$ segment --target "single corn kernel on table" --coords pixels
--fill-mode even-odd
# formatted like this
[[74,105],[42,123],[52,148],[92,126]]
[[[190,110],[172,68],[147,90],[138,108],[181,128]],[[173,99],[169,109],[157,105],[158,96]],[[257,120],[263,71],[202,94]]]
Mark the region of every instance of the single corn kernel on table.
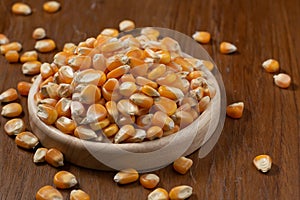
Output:
[[[52,62],[55,53],[62,50],[65,43],[70,42],[77,44],[89,37],[95,37],[105,28],[119,28],[119,22],[128,18],[135,22],[136,27],[154,26],[174,29],[192,37],[196,31],[208,31],[211,35],[211,41],[203,45],[217,65],[222,75],[226,89],[227,103],[244,102],[245,109],[240,119],[227,118],[220,139],[212,151],[204,159],[198,159],[197,152],[189,156],[193,161],[191,169],[184,175],[177,173],[171,165],[153,172],[161,178],[158,186],[169,191],[174,187],[180,185],[190,185],[193,189],[193,193],[189,200],[204,199],[300,199],[300,120],[299,116],[300,110],[300,66],[298,58],[300,51],[299,23],[300,19],[299,8],[300,2],[296,0],[284,1],[244,1],[234,0],[230,2],[214,0],[192,1],[169,0],[165,1],[150,0],[142,1],[129,0],[125,2],[120,0],[110,1],[106,0],[98,1],[93,0],[81,1],[61,1],[61,7],[54,13],[44,12],[43,1],[26,0],[31,9],[31,15],[18,15],[11,12],[12,1],[2,0],[0,4],[0,34],[5,34],[11,42],[21,42],[23,49],[19,54],[33,50],[36,40],[32,38],[33,31],[40,27],[45,29],[47,38],[55,41],[56,49],[49,53],[38,53],[38,60],[42,62]],[[92,199],[134,200],[145,199],[152,190],[145,189],[138,181],[128,185],[118,185],[112,180],[116,172],[105,172],[82,168],[66,162],[62,168],[56,168],[46,164],[34,164],[33,159],[34,152],[22,149],[16,145],[13,136],[8,136],[4,130],[4,125],[10,118],[1,117],[0,152],[0,200],[34,199],[36,192],[45,185],[55,186],[53,182],[54,175],[60,170],[65,170],[74,174],[79,185],[74,186],[88,193]],[[21,63],[9,63],[2,54],[0,60],[0,92],[16,87],[21,80],[30,82],[32,75],[23,75]],[[271,170],[266,173],[259,172],[251,161],[259,154],[268,154],[272,159],[273,164]],[[274,85],[273,76],[279,73],[288,73],[292,79],[291,85],[285,90]],[[26,130],[30,131],[27,98],[19,94],[19,99],[14,101],[23,106],[22,118],[26,125]],[[279,61],[280,71],[272,74],[265,71],[262,66],[263,61],[272,58]],[[220,54],[219,45],[225,41],[234,44],[237,48],[236,52],[229,54]],[[60,190],[65,199],[69,198],[71,189]],[[1,103],[1,110],[6,103]]]

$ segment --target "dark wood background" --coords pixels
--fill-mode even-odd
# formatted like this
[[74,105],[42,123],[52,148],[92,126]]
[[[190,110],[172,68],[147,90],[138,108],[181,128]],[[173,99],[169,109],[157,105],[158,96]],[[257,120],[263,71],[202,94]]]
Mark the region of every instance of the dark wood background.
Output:
[[[105,27],[118,27],[118,23],[125,18],[135,20],[137,27],[156,26],[174,29],[190,36],[197,30],[208,30],[212,35],[212,42],[203,46],[215,61],[222,74],[227,94],[227,102],[243,101],[246,105],[243,117],[238,120],[227,118],[220,139],[211,153],[203,159],[197,159],[197,152],[190,156],[195,162],[189,174],[179,175],[173,171],[171,166],[154,172],[162,178],[159,186],[170,190],[174,185],[185,184],[191,185],[194,189],[191,200],[248,199],[272,199],[287,200],[300,198],[300,96],[299,88],[300,64],[300,1],[296,0],[222,0],[145,0],[141,1],[129,0],[125,1],[117,0],[79,0],[61,1],[63,7],[58,13],[49,14],[42,11],[42,1],[29,0],[23,1],[30,4],[34,14],[25,17],[13,15],[10,10],[13,1],[7,0],[0,0],[0,33],[4,33],[13,41],[22,42],[24,51],[33,49],[35,41],[31,37],[32,31],[39,26],[46,28],[48,36],[57,42],[57,51],[62,49],[64,42],[78,42],[88,37],[95,36]],[[48,165],[36,165],[32,162],[33,152],[22,150],[15,145],[14,140],[4,133],[3,126],[7,120],[1,117],[0,152],[0,199],[18,200],[33,199],[37,190],[47,184],[53,185],[53,176],[59,170]],[[114,172],[104,172],[86,169],[67,163],[62,169],[68,170],[76,175],[79,181],[79,187],[89,193],[93,199],[112,199],[116,200],[145,199],[150,191],[145,189],[138,183],[118,187],[113,181]],[[0,55],[0,91],[16,86],[18,81],[31,79],[21,74],[21,64],[8,64],[4,57]],[[280,89],[274,85],[272,75],[262,70],[261,63],[268,58],[274,58],[280,61],[281,71],[291,75],[293,83],[288,89]],[[252,160],[257,154],[269,154],[273,159],[274,164],[270,172],[266,174],[261,173],[252,165]],[[218,50],[220,41],[232,41],[238,48],[238,52],[231,55],[221,55]],[[26,99],[22,97],[20,101],[25,109],[24,116],[30,131]],[[40,60],[50,62],[54,53],[40,55]],[[68,199],[70,190],[63,190],[63,196]]]

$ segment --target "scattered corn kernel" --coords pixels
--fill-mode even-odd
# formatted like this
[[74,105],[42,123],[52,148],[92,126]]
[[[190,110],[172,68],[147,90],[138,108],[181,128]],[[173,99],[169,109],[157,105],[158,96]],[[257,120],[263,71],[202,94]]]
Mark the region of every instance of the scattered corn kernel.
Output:
[[106,28],[102,30],[101,35],[113,37],[117,37],[119,35],[119,31],[117,29],[111,28]]
[[38,57],[38,53],[34,50],[30,51],[27,51],[22,54],[20,58],[20,62],[23,63],[33,61],[37,61]]
[[62,189],[67,189],[72,187],[76,185],[78,182],[75,176],[71,173],[67,171],[60,171],[56,173],[53,179],[54,184],[57,188]]
[[38,138],[32,133],[27,131],[23,132],[22,132],[16,135],[15,142],[18,146],[26,149],[33,149],[39,142]]
[[234,45],[228,42],[222,42],[220,45],[220,52],[224,54],[228,54],[233,53],[237,51],[237,47]]
[[19,53],[17,51],[13,50],[8,50],[10,51],[6,52],[5,56],[6,60],[10,63],[15,63],[19,61]]
[[44,3],[43,6],[43,10],[49,13],[53,13],[57,12],[60,8],[60,6],[61,6],[59,2],[55,1],[48,1]]
[[61,193],[56,189],[53,186],[47,185],[39,189],[37,193],[36,194],[36,200],[63,200],[63,197]]
[[11,50],[12,52],[13,50],[18,52],[22,49],[22,45],[18,42],[10,42],[12,43],[3,44],[5,45],[0,45],[0,52],[1,54],[5,54],[9,51]]
[[198,42],[202,43],[206,44],[204,43],[209,43],[211,38],[211,36],[209,32],[203,31],[196,31],[192,36],[194,40],[196,40]]
[[268,172],[271,168],[272,164],[272,160],[270,156],[268,155],[260,155],[256,156],[253,160],[253,164],[257,167],[256,168],[264,173]]
[[45,53],[50,52],[56,48],[56,46],[55,42],[51,39],[44,39],[36,41],[35,46],[34,48],[40,52]]
[[28,61],[30,62],[25,62],[22,66],[22,73],[25,75],[35,75],[40,73],[41,62],[37,61]]
[[10,118],[19,116],[22,112],[23,111],[22,106],[18,103],[10,103],[4,106],[3,107],[1,113],[1,115],[5,117],[9,117]]
[[90,200],[90,196],[85,192],[83,190],[77,189],[79,190],[72,190],[70,194],[70,200]]
[[135,27],[135,23],[133,21],[129,20],[124,20],[119,23],[119,27],[120,31],[129,31],[134,29]]
[[266,71],[271,73],[278,72],[280,67],[279,66],[279,62],[277,60],[273,59],[269,59],[265,61],[262,64],[262,66]]
[[193,189],[191,186],[183,185],[179,185],[181,186],[177,186],[171,189],[169,193],[169,198],[172,200],[183,200],[188,198],[192,195]]
[[169,200],[169,195],[167,191],[165,189],[161,188],[158,188],[156,189],[149,194],[147,198],[149,200]]
[[33,162],[36,163],[40,163],[45,162],[45,157],[48,150],[47,148],[38,148],[34,154],[33,158]]
[[31,88],[32,84],[33,83],[22,81],[17,84],[17,89],[19,93],[23,96],[28,96],[30,88]]
[[134,169],[130,168],[129,169],[125,169],[118,172],[114,177],[114,181],[117,183],[122,184],[126,184],[134,182],[138,180],[139,176],[138,172]]
[[15,2],[12,6],[12,11],[14,14],[23,15],[27,15],[31,14],[32,11],[31,10],[30,6],[24,3],[18,2],[16,4]]
[[191,167],[193,163],[194,162],[190,159],[185,157],[182,157],[178,158],[178,159],[174,161],[173,166],[174,169],[181,174],[186,174],[187,172]]
[[42,39],[46,37],[46,32],[44,28],[39,27],[35,29],[32,34],[32,38],[37,40]]
[[145,188],[150,189],[155,188],[158,184],[160,180],[160,178],[155,174],[145,174],[141,176],[139,180],[140,180],[141,185]]
[[3,45],[9,43],[9,39],[5,36],[7,35],[1,34],[0,35],[0,45]]
[[10,102],[15,100],[18,99],[18,95],[17,90],[13,88],[10,88],[0,94],[0,102]]
[[64,165],[64,158],[62,153],[58,150],[54,148],[52,148],[48,150],[45,156],[45,159],[47,163],[55,167],[59,167]]
[[4,130],[9,136],[16,135],[20,133],[25,131],[25,124],[23,120],[19,118],[14,118],[16,119],[12,119],[6,122],[4,126]]
[[237,118],[241,118],[243,113],[244,107],[244,103],[242,102],[238,102],[227,106],[226,111],[226,112],[229,117],[237,119]]
[[282,88],[288,88],[290,86],[291,82],[291,77],[287,74],[283,73],[279,73],[281,74],[275,75],[273,76],[275,84],[279,87]]

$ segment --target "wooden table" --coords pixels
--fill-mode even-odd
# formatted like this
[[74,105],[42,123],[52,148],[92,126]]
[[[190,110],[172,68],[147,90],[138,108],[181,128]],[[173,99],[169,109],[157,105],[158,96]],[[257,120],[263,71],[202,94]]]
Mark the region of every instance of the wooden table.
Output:
[[[0,32],[5,34],[13,41],[20,41],[23,45],[23,51],[33,49],[35,41],[30,37],[34,28],[41,26],[47,30],[47,36],[57,41],[57,51],[62,49],[64,42],[77,43],[88,37],[95,36],[105,27],[118,27],[118,23],[125,18],[135,20],[137,27],[156,26],[174,29],[190,36],[197,30],[208,30],[212,35],[212,41],[204,47],[215,61],[222,75],[226,90],[228,103],[243,101],[245,105],[244,116],[238,120],[227,118],[220,139],[211,153],[203,159],[197,159],[197,152],[190,156],[195,163],[187,175],[177,175],[170,166],[154,172],[162,178],[159,186],[169,190],[174,186],[182,184],[192,185],[194,191],[190,199],[208,200],[221,199],[277,199],[284,200],[300,198],[300,96],[299,88],[300,81],[300,36],[299,15],[300,0],[264,0],[242,1],[196,0],[186,1],[178,0],[110,1],[106,0],[62,1],[62,8],[58,13],[49,14],[42,11],[42,1],[27,0],[33,10],[33,14],[29,16],[17,16],[11,13],[10,8],[12,4],[10,0],[1,0],[0,5]],[[7,119],[1,117],[0,152],[0,199],[18,200],[33,199],[37,190],[47,184],[53,185],[53,176],[59,170],[46,164],[37,165],[32,162],[33,152],[22,150],[15,145],[14,140],[4,133],[3,127]],[[145,189],[138,183],[118,187],[113,181],[114,172],[105,172],[86,169],[67,163],[63,168],[75,174],[79,181],[79,187],[88,192],[93,199],[145,199],[150,191]],[[0,91],[16,86],[19,81],[24,80],[29,81],[31,77],[21,74],[21,64],[8,64],[4,57],[0,55]],[[261,66],[262,62],[270,57],[280,61],[281,71],[291,75],[293,82],[289,89],[280,89],[274,85],[272,75],[264,71]],[[273,168],[266,174],[261,173],[252,165],[252,159],[259,154],[269,154],[273,159]],[[231,55],[223,55],[218,52],[219,44],[223,41],[233,42],[238,48],[238,52]],[[23,117],[30,131],[26,99],[22,96],[19,100],[25,109]],[[51,62],[55,52],[40,55],[40,61]],[[70,190],[62,190],[64,197],[68,199]]]

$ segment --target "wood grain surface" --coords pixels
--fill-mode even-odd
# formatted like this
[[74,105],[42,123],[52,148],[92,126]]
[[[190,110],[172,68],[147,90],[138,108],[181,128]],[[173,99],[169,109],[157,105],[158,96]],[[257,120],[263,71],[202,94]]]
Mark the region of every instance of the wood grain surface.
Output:
[[[20,41],[23,45],[23,51],[33,49],[35,41],[31,37],[33,29],[40,26],[45,28],[48,36],[57,42],[57,51],[62,49],[64,43],[69,42],[77,43],[89,37],[98,35],[104,27],[118,27],[118,23],[124,19],[133,19],[138,27],[155,26],[173,29],[191,36],[196,30],[208,30],[212,35],[212,41],[204,47],[215,61],[222,75],[226,90],[228,103],[243,101],[245,105],[244,116],[238,120],[227,118],[220,139],[211,153],[203,159],[197,159],[197,152],[190,156],[195,163],[187,175],[177,175],[170,166],[154,172],[162,178],[159,186],[169,190],[174,186],[184,184],[192,186],[194,190],[190,200],[249,199],[267,200],[271,199],[286,200],[300,198],[300,94],[299,89],[300,81],[300,23],[300,0],[254,0],[250,1],[242,0],[145,0],[141,1],[131,0],[77,0],[61,1],[62,7],[59,12],[52,14],[44,13],[41,6],[44,1],[26,0],[33,10],[31,16],[16,16],[9,11],[14,1],[0,0],[0,33],[6,34],[11,41]],[[53,176],[59,170],[46,164],[37,165],[32,162],[33,152],[22,150],[15,145],[14,140],[4,133],[3,127],[7,119],[1,117],[0,150],[0,200],[25,200],[34,199],[37,190],[47,184],[53,185]],[[115,172],[105,172],[86,169],[67,163],[62,169],[67,170],[76,175],[79,181],[78,187],[89,193],[92,199],[101,200],[134,200],[146,199],[150,190],[144,189],[138,182],[120,187],[112,181]],[[19,81],[24,80],[29,81],[31,77],[21,74],[21,64],[8,64],[4,57],[0,55],[0,91],[16,86]],[[270,57],[279,60],[282,72],[290,74],[292,78],[292,85],[287,89],[280,89],[274,85],[272,75],[262,70],[261,63]],[[273,159],[274,164],[270,172],[263,174],[256,170],[251,161],[256,155],[264,153],[269,154]],[[221,41],[233,42],[238,48],[238,52],[231,55],[223,55],[219,53],[218,47]],[[20,97],[20,101],[24,108],[23,118],[26,122],[28,131],[30,130],[26,98]],[[38,55],[41,61],[50,62],[55,52]],[[63,196],[68,200],[70,190],[62,190]]]

